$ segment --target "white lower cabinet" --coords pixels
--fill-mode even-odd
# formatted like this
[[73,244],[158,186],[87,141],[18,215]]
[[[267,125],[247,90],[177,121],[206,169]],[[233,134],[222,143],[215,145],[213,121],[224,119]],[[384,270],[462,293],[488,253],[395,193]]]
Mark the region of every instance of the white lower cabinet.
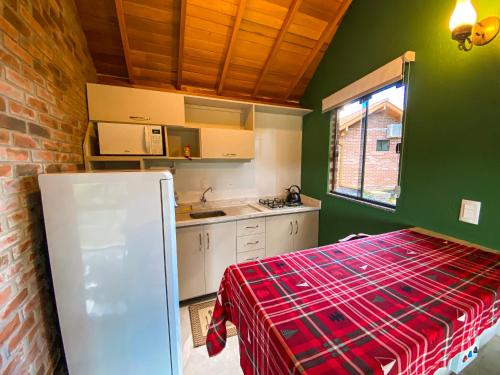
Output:
[[180,301],[216,292],[219,288],[221,279],[226,268],[232,264],[255,260],[318,246],[318,233],[319,211],[271,216],[260,218],[186,227],[177,229],[177,254]]
[[236,221],[223,223],[181,228],[177,229],[177,254],[179,285],[179,296],[180,300],[184,300],[215,292],[218,290],[224,270],[230,265],[236,263]]
[[286,215],[270,216],[266,217],[266,257],[278,255],[314,247],[318,246],[319,212],[314,210],[313,212],[299,213]]
[[205,276],[206,294],[213,293],[218,291],[223,274],[226,268],[231,265],[236,263],[236,221],[218,224],[204,225],[205,239]]
[[205,261],[203,235],[203,226],[194,226],[177,229],[177,253],[179,296],[180,300],[184,300],[205,294]]

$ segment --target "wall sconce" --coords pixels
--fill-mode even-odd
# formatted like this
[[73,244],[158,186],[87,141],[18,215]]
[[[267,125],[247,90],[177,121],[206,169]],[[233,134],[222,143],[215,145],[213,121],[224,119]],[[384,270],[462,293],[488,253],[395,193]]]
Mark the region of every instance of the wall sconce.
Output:
[[476,22],[477,14],[470,0],[457,0],[456,6],[449,22],[449,26],[452,33],[452,39],[458,41],[459,50],[468,51],[475,45],[480,46],[487,44],[494,39],[499,32],[500,28],[500,19],[494,16],[486,18],[477,23]]

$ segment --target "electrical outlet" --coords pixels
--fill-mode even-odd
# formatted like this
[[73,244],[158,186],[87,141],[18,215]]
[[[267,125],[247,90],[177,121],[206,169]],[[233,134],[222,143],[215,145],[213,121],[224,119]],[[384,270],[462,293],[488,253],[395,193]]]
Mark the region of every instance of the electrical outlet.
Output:
[[474,201],[462,199],[461,208],[459,218],[460,221],[472,224],[478,225],[479,221],[481,206],[481,202]]

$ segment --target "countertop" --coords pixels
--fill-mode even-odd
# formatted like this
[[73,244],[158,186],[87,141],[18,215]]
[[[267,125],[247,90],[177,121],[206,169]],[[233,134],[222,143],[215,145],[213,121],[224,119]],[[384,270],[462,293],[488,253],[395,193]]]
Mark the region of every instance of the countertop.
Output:
[[[245,219],[305,212],[314,211],[319,211],[321,208],[321,201],[311,198],[307,196],[301,195],[303,206],[272,209],[268,208],[258,203],[259,198],[250,199],[228,200],[207,202],[204,206],[200,202],[194,203],[181,204],[176,209],[176,228],[184,227],[225,222]],[[211,210],[221,210],[225,212],[225,216],[214,217],[199,219],[192,219],[189,214],[192,212],[213,211]]]

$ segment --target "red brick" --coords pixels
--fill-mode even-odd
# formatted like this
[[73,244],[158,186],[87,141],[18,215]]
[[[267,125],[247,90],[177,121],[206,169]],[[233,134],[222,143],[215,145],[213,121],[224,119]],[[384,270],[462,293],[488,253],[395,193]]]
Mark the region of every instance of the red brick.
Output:
[[20,71],[20,64],[17,58],[8,52],[4,50],[0,50],[0,61],[7,66],[9,66],[16,71]]
[[0,332],[0,342],[4,343],[11,335],[20,325],[19,315],[15,315],[9,323],[4,326]]
[[53,153],[50,151],[33,151],[31,152],[32,156],[32,160],[35,161],[53,161]]
[[9,351],[14,351],[14,350],[25,336],[27,335],[29,331],[33,326],[35,322],[35,320],[33,314],[31,314],[22,324],[19,330],[11,340],[10,339],[9,346]]
[[41,76],[30,67],[24,64],[23,69],[23,73],[24,77],[33,82],[35,82],[40,85],[44,85],[45,81],[42,76]]
[[[12,293],[12,287],[9,285],[0,291],[0,306],[4,306],[7,301],[10,300]],[[2,266],[3,267],[5,264],[2,265]],[[6,253],[5,255],[7,255]]]
[[70,158],[70,154],[66,153],[60,153],[58,152],[54,154],[56,163],[57,162],[69,162],[71,157]]
[[12,161],[24,161],[28,160],[29,156],[29,154],[27,150],[18,149],[10,148],[0,148],[0,159],[3,158],[3,160]]
[[12,228],[27,220],[28,219],[28,215],[27,210],[23,209],[24,210],[19,210],[9,215],[7,218],[8,223],[10,228]]
[[36,95],[40,98],[50,103],[55,103],[55,99],[53,95],[46,89],[40,86],[36,86]]
[[31,32],[28,26],[24,23],[22,19],[8,7],[3,7],[3,17],[20,33],[26,37],[30,36]]
[[4,165],[0,165],[0,177],[11,177],[12,175],[12,169],[11,165],[10,165],[2,164]]
[[41,173],[43,168],[41,164],[35,164],[32,163],[28,164],[15,164],[15,172],[16,176],[22,177],[27,176],[32,176],[37,175]]
[[28,290],[29,289],[25,288],[14,297],[7,305],[5,309],[2,313],[2,318],[4,319],[6,318],[12,313],[16,310],[20,308],[20,307],[27,299],[28,294]]
[[0,81],[0,92],[4,95],[10,98],[20,101],[22,101],[24,97],[23,91],[19,89],[8,83],[4,81]]
[[27,98],[26,103],[33,108],[41,112],[46,113],[48,112],[48,109],[47,104],[40,100],[36,98],[31,96],[27,96]]
[[13,145],[17,147],[26,148],[36,148],[38,147],[38,143],[34,138],[29,135],[23,134],[14,133],[13,136]]
[[2,237],[0,237],[0,251],[2,251],[8,248],[17,242],[18,242],[20,235],[21,234],[17,231],[13,232],[11,232],[6,235]]
[[26,118],[30,120],[34,120],[35,118],[35,112],[31,109],[26,107],[15,101],[10,100],[12,101],[9,101],[9,109],[10,113],[18,116]]
[[26,64],[31,65],[33,64],[33,58],[17,43],[12,39],[9,36],[5,35],[4,38],[4,45],[7,49],[26,63]]
[[12,251],[13,258],[16,259],[20,257],[24,252],[30,248],[32,244],[32,240],[26,240],[18,245],[14,246],[11,251]]
[[19,205],[19,198],[16,196],[11,196],[3,195],[5,196],[0,196],[0,212],[5,213],[9,212],[15,208]]
[[0,144],[5,144],[3,145],[9,144],[10,138],[10,134],[8,130],[4,129],[0,129]]
[[50,150],[55,151],[59,150],[59,147],[57,143],[52,141],[45,141],[44,139],[43,144],[43,148],[47,150]]
[[40,114],[39,117],[39,121],[41,125],[44,125],[54,129],[58,129],[59,127],[59,123],[57,120],[50,116],[46,114]]
[[4,31],[7,34],[12,38],[14,39],[18,39],[19,35],[18,31],[9,23],[2,17],[0,17],[0,30]]
[[27,91],[31,93],[34,92],[34,87],[32,82],[18,74],[15,70],[8,68],[6,70],[6,79],[15,85],[19,87],[25,91]]
[[6,110],[6,102],[4,98],[2,97],[0,97],[0,110],[1,112],[5,112]]
[[14,179],[5,181],[4,184],[4,192],[8,194],[17,193],[35,188],[36,186],[35,182],[27,178],[21,179],[17,178],[19,179]]

